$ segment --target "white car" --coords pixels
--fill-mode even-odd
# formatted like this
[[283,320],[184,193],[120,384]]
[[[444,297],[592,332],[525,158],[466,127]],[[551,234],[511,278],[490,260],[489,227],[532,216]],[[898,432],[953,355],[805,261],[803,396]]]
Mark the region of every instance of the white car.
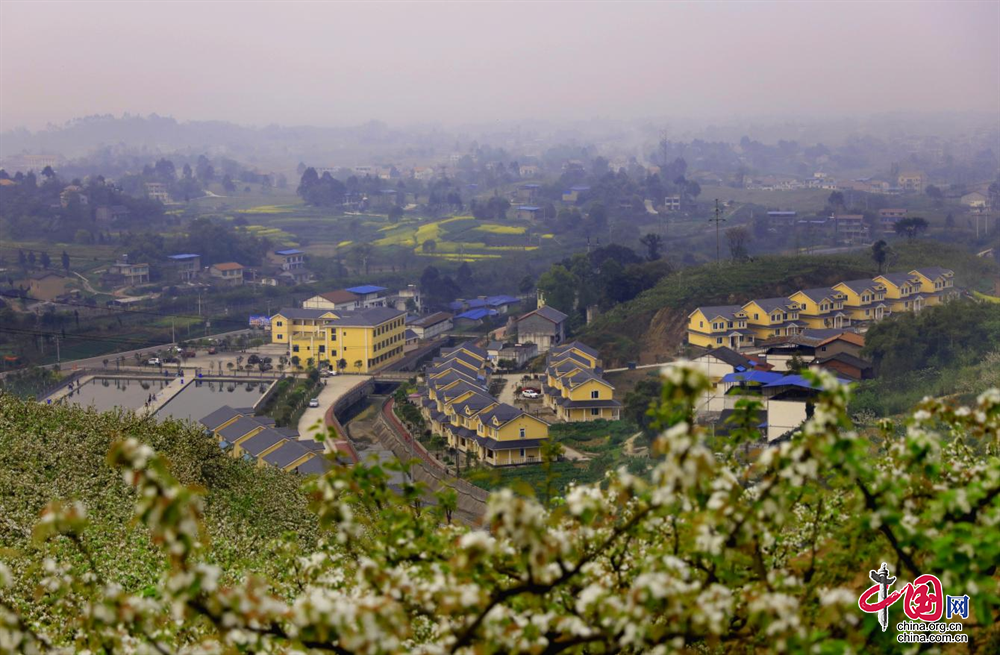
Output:
[[532,399],[538,398],[540,396],[539,392],[533,389],[523,389],[521,393],[522,397]]
[[147,365],[152,366],[157,366],[161,365],[161,359],[156,357],[147,360]]
[[311,408],[316,408],[320,407],[318,398],[314,398],[309,401],[308,406]]

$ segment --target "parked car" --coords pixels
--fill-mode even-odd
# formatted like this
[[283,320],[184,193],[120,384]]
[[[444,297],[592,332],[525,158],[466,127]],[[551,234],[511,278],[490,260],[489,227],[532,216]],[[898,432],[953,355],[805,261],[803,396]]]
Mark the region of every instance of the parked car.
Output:
[[152,357],[154,358],[149,358],[146,363],[150,366],[159,366],[162,364],[161,359],[157,357]]
[[314,398],[309,401],[308,406],[311,408],[316,408],[320,407],[318,398]]
[[172,357],[167,357],[163,359],[164,364],[165,363],[178,363],[181,361],[176,357],[174,357],[170,356]]
[[521,392],[522,397],[531,399],[535,399],[540,397],[540,392],[534,389],[528,388],[524,388]]
[[196,356],[196,352],[193,350],[186,350],[181,353],[183,357],[188,358],[192,358]]
[[217,348],[215,347],[210,347],[207,352],[207,354],[212,355],[217,354]]
[[324,377],[330,377],[335,376],[337,375],[337,371],[333,369],[327,368],[322,370],[321,375]]

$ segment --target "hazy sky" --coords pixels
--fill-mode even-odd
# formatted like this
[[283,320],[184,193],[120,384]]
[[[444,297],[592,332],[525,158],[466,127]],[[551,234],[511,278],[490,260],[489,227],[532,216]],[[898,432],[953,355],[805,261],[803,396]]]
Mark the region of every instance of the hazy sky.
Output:
[[88,114],[156,113],[182,119],[222,119],[248,124],[343,125],[378,119],[397,124],[431,121],[452,122],[603,117],[864,114],[895,110],[971,110],[1000,112],[1000,2],[719,2],[685,3],[621,2],[376,2],[356,3],[236,2],[54,2],[0,1],[0,129],[34,128]]

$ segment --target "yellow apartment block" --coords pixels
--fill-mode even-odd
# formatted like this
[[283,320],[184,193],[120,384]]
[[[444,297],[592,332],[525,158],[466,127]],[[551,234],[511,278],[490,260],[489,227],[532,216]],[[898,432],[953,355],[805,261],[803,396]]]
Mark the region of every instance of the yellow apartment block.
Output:
[[799,309],[798,304],[785,297],[777,297],[751,301],[742,307],[748,327],[754,332],[754,338],[760,340],[780,336],[791,336],[799,333],[803,326],[799,321]]
[[297,357],[303,366],[312,358],[314,364],[326,363],[329,367],[353,373],[368,373],[402,359],[405,340],[404,312],[392,308],[375,307],[353,311],[284,308],[271,318],[272,342],[287,346],[289,357]]

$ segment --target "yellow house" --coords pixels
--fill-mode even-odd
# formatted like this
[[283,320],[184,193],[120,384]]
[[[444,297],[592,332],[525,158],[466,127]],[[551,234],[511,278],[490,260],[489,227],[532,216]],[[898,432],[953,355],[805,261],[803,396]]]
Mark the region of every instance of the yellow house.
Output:
[[742,307],[749,327],[754,333],[755,338],[759,340],[781,336],[789,336],[798,334],[802,327],[799,322],[799,311],[798,304],[785,297],[777,297],[751,301]]
[[482,412],[498,405],[498,401],[488,394],[475,391],[466,391],[446,404],[444,414],[448,417],[448,422],[444,427],[444,434],[450,447],[459,449],[464,452],[477,452],[477,444],[475,439],[478,422],[478,415]]
[[928,267],[910,271],[910,275],[916,279],[919,285],[919,292],[923,296],[926,305],[935,305],[940,304],[950,296],[955,294],[953,283],[954,274],[952,270],[939,267]]
[[587,363],[592,370],[601,367],[601,361],[599,357],[599,353],[594,349],[578,341],[574,341],[569,343],[563,344],[550,349],[548,357],[549,361],[554,364],[563,359],[568,357],[582,363]]
[[741,306],[737,305],[699,307],[689,315],[688,332],[688,340],[691,345],[707,348],[715,348],[719,346],[726,346],[735,349],[745,348],[753,345],[754,337],[754,332],[747,328],[747,315]]
[[841,328],[850,326],[850,315],[844,311],[844,305],[845,295],[841,292],[828,287],[801,290],[791,295],[789,299],[795,302],[799,307],[799,319],[806,327],[819,329],[826,328]]
[[505,466],[522,464],[537,463],[541,461],[541,447],[548,438],[548,424],[540,419],[530,415],[517,408],[507,404],[499,404],[479,414],[475,434],[477,453],[481,461],[492,466]]
[[843,305],[845,310],[849,315],[852,321],[874,321],[881,320],[888,311],[888,306],[885,302],[885,286],[879,282],[871,279],[858,279],[842,282],[834,286],[833,289],[842,293],[845,297]]
[[614,386],[591,371],[577,371],[558,380],[560,394],[551,396],[558,417],[565,421],[619,420],[620,416],[621,403],[613,398]]
[[875,277],[874,281],[882,284],[885,288],[885,300],[891,312],[899,312],[920,311],[924,305],[924,300],[920,293],[920,283],[917,277],[910,273],[888,273]]
[[314,364],[326,363],[329,367],[356,373],[367,373],[385,366],[402,358],[405,342],[404,312],[392,308],[374,307],[353,311],[288,308],[281,310],[271,318],[272,342],[284,345],[293,359],[297,357],[303,366],[311,359]]

